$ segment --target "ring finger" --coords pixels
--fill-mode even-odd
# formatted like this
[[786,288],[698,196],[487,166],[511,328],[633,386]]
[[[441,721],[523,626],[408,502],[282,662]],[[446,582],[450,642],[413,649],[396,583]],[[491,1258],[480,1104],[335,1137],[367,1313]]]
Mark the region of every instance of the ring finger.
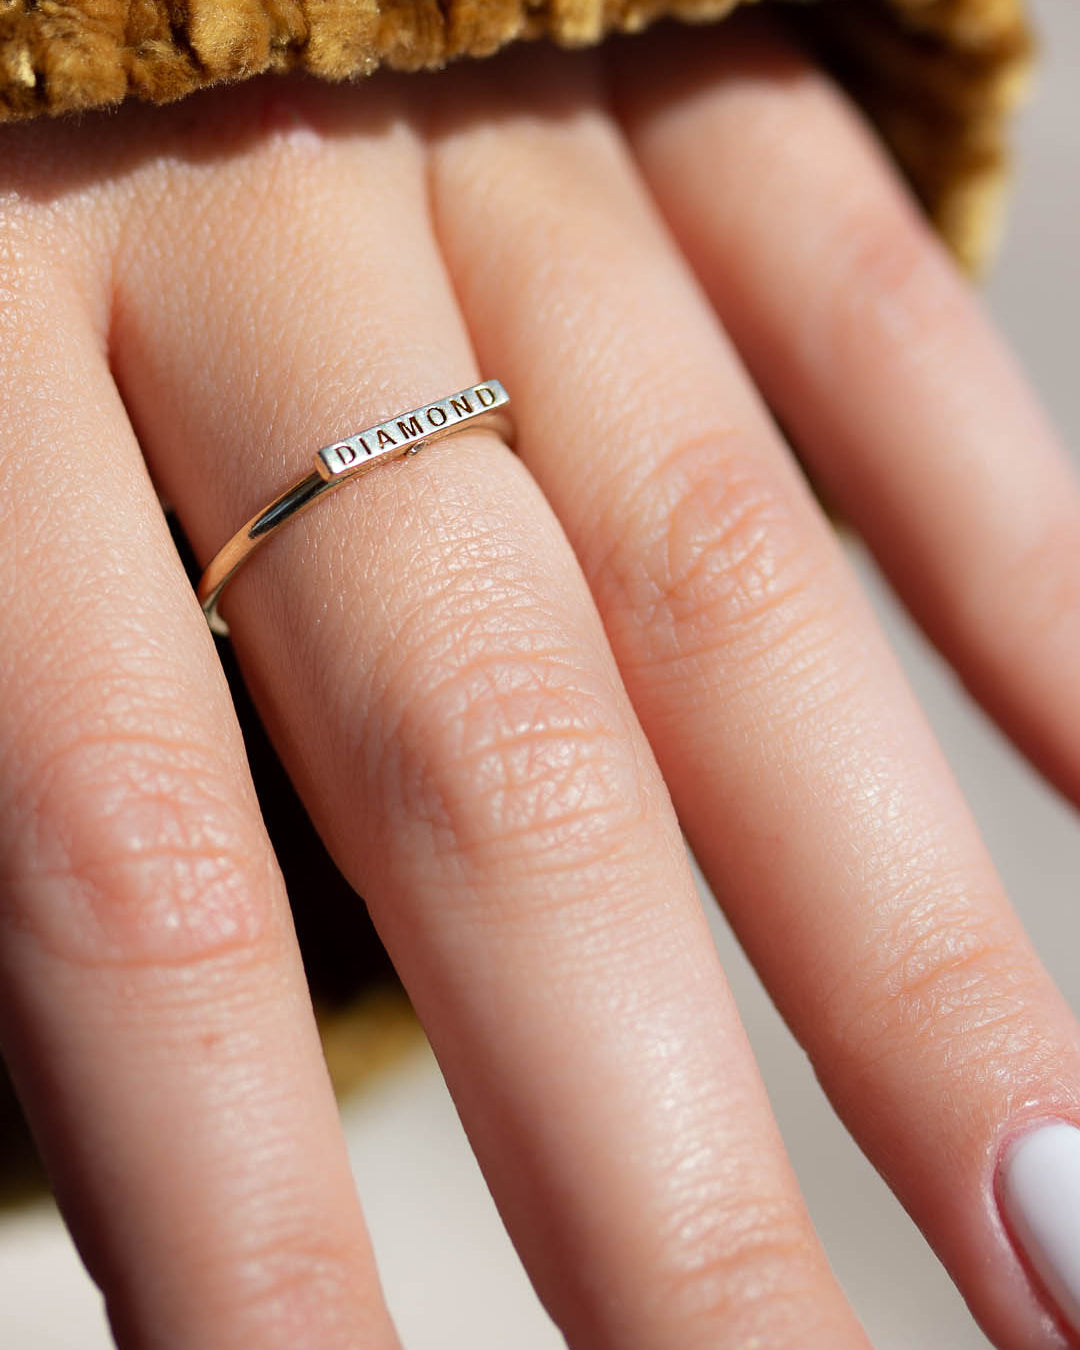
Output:
[[[542,1298],[573,1345],[594,1347],[745,1346],[831,1350],[866,1345],[814,1239],[708,935],[665,788],[629,705],[579,567],[548,506],[520,463],[492,436],[476,432],[374,472],[297,520],[239,573],[221,602],[243,665],[292,775],[344,872],[362,893],[426,1026],[493,1191]],[[369,87],[378,118],[335,90],[260,84],[232,95],[227,122],[202,106],[223,154],[169,154],[132,187],[133,247],[124,260],[113,347],[124,390],[161,485],[203,558],[304,468],[314,447],[474,381],[473,357],[428,220],[425,145],[406,115],[419,86],[382,80]],[[165,255],[190,284],[155,295],[150,272]],[[139,202],[165,199],[170,212],[140,213]]]

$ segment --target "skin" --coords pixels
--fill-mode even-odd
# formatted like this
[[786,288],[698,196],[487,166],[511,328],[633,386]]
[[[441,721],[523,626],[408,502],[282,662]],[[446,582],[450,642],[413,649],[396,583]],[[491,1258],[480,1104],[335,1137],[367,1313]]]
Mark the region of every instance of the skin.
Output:
[[867,1344],[810,1226],[694,891],[679,826],[837,1109],[941,1256],[986,1332],[1002,1350],[1074,1345],[1011,1243],[994,1204],[994,1166],[1007,1139],[1046,1115],[1080,1120],[1080,1030],[1025,938],[939,750],[765,401],[792,430],[807,465],[867,539],[928,632],[1017,743],[1066,793],[1080,790],[1080,749],[1068,674],[1080,656],[1080,494],[1066,459],[1019,375],[855,114],[829,82],[762,25],[742,23],[571,56],[533,47],[486,65],[338,90],[293,78],[210,92],[169,108],[5,129],[0,164],[0,578],[0,1034],[68,1220],[124,1349],[394,1348],[287,913],[213,644],[170,542],[157,494],[172,503],[203,562],[332,439],[487,376],[508,385],[519,429],[515,456],[490,431],[458,436],[336,493],[286,529],[230,583],[221,608],[264,720],[335,860],[366,901],[427,1029],[493,1193],[541,1297],[574,1350],[854,1350]]

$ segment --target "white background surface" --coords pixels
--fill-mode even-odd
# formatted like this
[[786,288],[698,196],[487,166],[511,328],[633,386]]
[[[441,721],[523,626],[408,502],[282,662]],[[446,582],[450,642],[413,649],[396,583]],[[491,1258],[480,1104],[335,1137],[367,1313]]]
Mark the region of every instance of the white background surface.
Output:
[[[552,1350],[563,1343],[533,1298],[480,1179],[432,1059],[421,1053],[344,1111],[358,1183],[376,1245],[388,1297],[408,1350]],[[810,1208],[834,1265],[878,1350],[975,1350],[986,1345],[924,1242],[829,1111],[805,1062],[717,917],[718,940]],[[1080,43],[1080,9],[1070,0],[1043,0],[1035,6],[1046,50],[1038,95],[1019,127],[1019,182],[1004,250],[988,292],[990,303],[1021,354],[1075,454],[1080,454]],[[951,673],[911,629],[857,549],[852,550],[885,623],[976,814],[1010,893],[1065,994],[1080,1013],[1080,821],[1018,758],[967,700]],[[110,1345],[97,1293],[85,1276],[52,1205],[43,1204],[0,1221],[0,1344],[6,1350],[103,1350]]]

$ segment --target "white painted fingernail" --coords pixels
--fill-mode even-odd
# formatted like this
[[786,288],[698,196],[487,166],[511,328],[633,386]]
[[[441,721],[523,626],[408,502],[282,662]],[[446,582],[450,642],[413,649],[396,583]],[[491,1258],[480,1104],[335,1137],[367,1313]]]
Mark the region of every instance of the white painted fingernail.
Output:
[[1035,1128],[1015,1140],[1007,1149],[1000,1174],[1000,1197],[1008,1224],[1030,1263],[1070,1325],[1080,1332],[1080,1128],[1058,1121]]

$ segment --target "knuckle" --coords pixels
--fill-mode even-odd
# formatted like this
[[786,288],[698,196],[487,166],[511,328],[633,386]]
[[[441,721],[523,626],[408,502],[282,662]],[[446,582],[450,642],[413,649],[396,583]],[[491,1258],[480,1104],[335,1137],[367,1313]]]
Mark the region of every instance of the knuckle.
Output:
[[965,1061],[979,1062],[983,1073],[1005,1060],[1021,1063],[1037,1057],[1039,1039],[1032,1024],[1031,1004],[1037,976],[1012,924],[989,917],[973,899],[970,888],[960,876],[952,882],[938,874],[933,892],[902,897],[900,918],[885,923],[867,938],[872,951],[844,996],[845,1011],[837,1038],[847,1060],[866,1070],[895,1058],[910,1059],[913,1046],[929,1046],[935,1059],[953,1068]]
[[367,1342],[379,1343],[385,1319],[374,1281],[364,1278],[366,1261],[354,1242],[329,1240],[319,1243],[307,1238],[280,1236],[273,1241],[240,1257],[236,1262],[219,1263],[215,1275],[225,1272],[229,1278],[220,1298],[229,1305],[223,1312],[228,1323],[242,1326],[247,1344],[308,1344],[317,1328],[319,1345],[344,1347]]
[[756,653],[781,641],[792,625],[805,620],[808,594],[825,561],[811,546],[807,530],[798,522],[789,495],[762,456],[739,432],[710,433],[679,445],[637,488],[622,515],[625,522],[597,573],[601,591],[614,590],[621,605],[628,606],[635,630],[645,633],[649,649],[687,660],[724,647]]
[[569,635],[562,641],[542,603],[491,606],[474,622],[457,614],[454,640],[425,645],[425,658],[413,672],[414,688],[398,741],[399,772],[408,776],[402,790],[412,810],[434,828],[437,848],[486,865],[521,862],[532,869],[580,867],[612,851],[614,839],[624,837],[645,815],[640,756],[629,721],[602,674],[585,669]]
[[773,1331],[797,1308],[803,1321],[816,1301],[809,1292],[821,1288],[822,1263],[813,1234],[803,1214],[785,1197],[754,1197],[741,1194],[737,1208],[728,1200],[707,1204],[699,1200],[672,1217],[656,1287],[664,1312],[684,1324],[741,1329],[748,1336]]
[[453,782],[467,787],[464,798],[448,787],[448,776],[439,772],[441,805],[448,811],[456,841],[472,850],[496,845],[501,851],[523,843],[556,848],[562,857],[605,848],[613,832],[639,816],[626,796],[632,766],[626,748],[626,734],[599,695],[584,688],[560,662],[551,658],[526,660],[496,656],[462,665],[429,693],[420,719],[433,750],[428,763],[454,765]]
[[867,197],[862,185],[840,188],[844,200],[837,210],[838,223],[828,238],[828,283],[820,291],[816,308],[810,312],[806,338],[833,360],[858,359],[870,335],[882,334],[894,349],[899,342],[906,360],[926,360],[931,353],[944,319],[944,307],[955,303],[954,288],[941,285],[942,270],[937,250],[930,245],[928,232],[913,209],[875,193]]
[[24,844],[13,860],[6,907],[9,925],[34,937],[42,947],[70,963],[147,966],[190,962],[256,946],[266,932],[275,877],[269,848],[251,827],[246,794],[227,785],[211,751],[196,740],[142,733],[109,733],[72,737],[39,764]]

